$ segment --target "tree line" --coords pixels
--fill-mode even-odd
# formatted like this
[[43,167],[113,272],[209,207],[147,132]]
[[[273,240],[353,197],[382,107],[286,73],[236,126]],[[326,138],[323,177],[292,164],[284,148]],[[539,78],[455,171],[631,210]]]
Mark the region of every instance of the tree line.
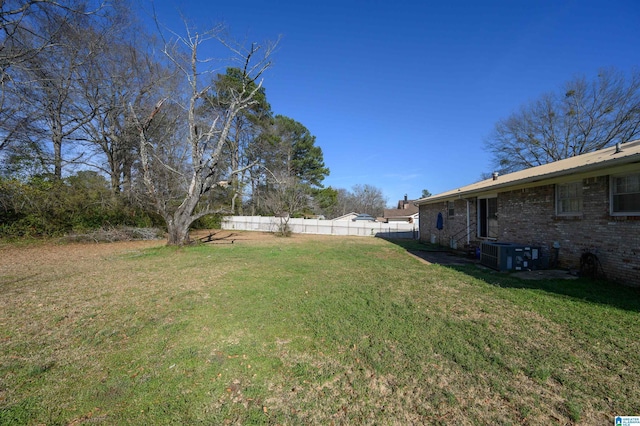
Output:
[[[357,185],[350,190],[322,186],[329,172],[315,137],[302,123],[272,111],[263,80],[278,41],[248,44],[236,43],[222,25],[201,32],[185,23],[182,33],[165,30],[159,21],[153,34],[136,21],[133,7],[125,0],[103,3],[96,0],[6,0],[0,3],[0,236],[48,235],[105,225],[160,225],[168,231],[170,244],[188,244],[190,228],[224,214],[323,216],[330,218],[353,211],[379,217],[387,203],[379,189],[369,185]],[[592,81],[576,76],[555,93],[545,94],[499,122],[486,142],[496,170],[504,173],[551,162],[637,138],[640,133],[640,73],[635,69],[628,76],[614,69],[603,69]],[[217,58],[205,57],[202,52],[216,52]]]
[[[150,33],[136,21],[132,6],[125,1],[102,3],[91,0],[8,0],[0,3],[0,235],[47,235],[109,224],[160,224],[168,230],[170,244],[188,244],[190,226],[219,214],[315,214],[336,215],[354,193],[321,186],[329,171],[315,137],[302,123],[272,111],[262,79],[270,64],[277,41],[245,45],[235,42],[222,25],[201,32],[186,24],[181,34],[163,30],[157,21],[158,33]],[[215,69],[204,51],[219,51]],[[369,195],[371,188],[354,190]],[[220,58],[231,58],[220,68]]]

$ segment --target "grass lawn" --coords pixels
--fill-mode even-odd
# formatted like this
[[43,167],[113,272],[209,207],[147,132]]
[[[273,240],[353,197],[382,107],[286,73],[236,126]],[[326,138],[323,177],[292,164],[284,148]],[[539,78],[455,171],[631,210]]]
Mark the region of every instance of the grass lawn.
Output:
[[151,243],[0,245],[0,424],[65,425],[96,424],[337,424],[547,425],[551,424],[612,425],[614,415],[640,415],[640,291],[592,281],[525,281],[473,266],[450,268],[422,263],[407,254],[402,244],[371,238],[300,236],[286,238],[244,233],[235,244],[216,244],[177,249]]

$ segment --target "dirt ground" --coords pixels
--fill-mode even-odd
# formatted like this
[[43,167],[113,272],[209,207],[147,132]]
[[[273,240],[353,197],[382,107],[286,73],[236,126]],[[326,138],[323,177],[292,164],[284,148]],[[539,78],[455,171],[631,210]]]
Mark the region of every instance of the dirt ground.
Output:
[[[60,264],[60,262],[70,262],[97,259],[114,254],[119,253],[166,245],[166,239],[144,240],[109,242],[65,242],[57,240],[20,244],[0,242],[0,274],[8,273],[8,269],[19,265],[30,266]],[[213,230],[199,230],[191,233],[191,239],[195,241],[200,239],[207,240],[210,235],[211,240],[205,244],[239,244],[251,242],[256,243],[285,244],[293,243],[302,239],[331,238],[331,236],[297,234],[287,238],[276,237],[273,233],[260,232]],[[59,249],[64,245],[64,250]]]

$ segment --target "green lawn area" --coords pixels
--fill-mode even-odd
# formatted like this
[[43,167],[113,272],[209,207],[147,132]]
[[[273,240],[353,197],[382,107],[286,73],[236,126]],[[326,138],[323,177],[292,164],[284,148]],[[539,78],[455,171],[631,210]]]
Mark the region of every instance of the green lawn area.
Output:
[[0,245],[0,424],[63,425],[98,424],[274,424],[400,424],[484,425],[553,424],[613,425],[614,415],[640,415],[640,291],[606,283],[587,281],[525,281],[474,266],[452,268],[424,264],[407,254],[402,243],[372,238],[308,237],[268,238],[177,249],[156,244],[60,245]]

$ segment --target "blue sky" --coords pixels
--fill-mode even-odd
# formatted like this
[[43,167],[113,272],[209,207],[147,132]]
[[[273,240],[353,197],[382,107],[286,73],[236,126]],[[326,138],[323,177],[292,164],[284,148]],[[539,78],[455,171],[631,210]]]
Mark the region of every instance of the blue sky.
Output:
[[350,189],[354,184],[369,184],[381,188],[390,206],[405,195],[417,199],[426,188],[434,194],[476,182],[482,173],[491,172],[490,156],[482,148],[496,123],[543,93],[560,90],[563,83],[580,74],[592,79],[602,67],[614,67],[627,73],[640,65],[640,1],[563,1],[559,0],[503,1],[296,1],[191,1],[155,0],[159,20],[175,28],[182,28],[178,11],[203,30],[223,21],[235,37],[255,42],[282,37],[272,68],[264,75],[264,86],[274,113],[288,116],[304,124],[315,137],[331,172],[324,182],[325,186]]

